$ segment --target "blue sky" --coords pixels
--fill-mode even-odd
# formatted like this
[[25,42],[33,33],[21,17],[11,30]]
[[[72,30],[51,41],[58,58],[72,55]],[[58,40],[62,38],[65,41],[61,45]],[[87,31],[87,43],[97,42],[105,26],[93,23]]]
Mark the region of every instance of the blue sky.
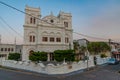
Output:
[[[120,0],[0,0],[23,11],[24,11],[26,5],[33,7],[40,7],[41,9],[41,13],[43,18],[51,13],[51,10],[55,16],[57,16],[60,10],[65,12],[69,12],[72,13],[73,23],[72,21],[74,33],[75,32],[76,32],[84,34],[91,36],[103,38],[109,39],[110,38],[116,41],[120,41],[120,36],[119,38],[120,32]],[[24,18],[24,14],[23,14],[12,9],[8,7],[1,4],[0,5],[0,16],[13,28],[19,33],[23,36],[23,30]],[[5,43],[14,43],[14,40],[16,36],[17,42],[18,43],[23,43],[23,38],[18,35],[10,29],[0,20],[0,33],[2,36],[2,42]],[[85,37],[74,34],[74,39],[85,38]],[[94,40],[96,39],[92,39],[88,38],[88,40]]]

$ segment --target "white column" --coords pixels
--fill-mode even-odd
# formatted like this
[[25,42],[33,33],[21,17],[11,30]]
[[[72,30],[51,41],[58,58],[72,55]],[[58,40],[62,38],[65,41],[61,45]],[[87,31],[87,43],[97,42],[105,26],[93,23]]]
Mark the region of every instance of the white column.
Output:
[[47,57],[47,61],[50,61],[50,54],[48,52]]

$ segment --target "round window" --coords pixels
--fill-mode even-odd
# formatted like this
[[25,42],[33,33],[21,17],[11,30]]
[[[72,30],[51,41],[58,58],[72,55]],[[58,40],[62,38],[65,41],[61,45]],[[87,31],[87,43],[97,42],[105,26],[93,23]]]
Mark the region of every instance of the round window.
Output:
[[51,23],[55,22],[53,21],[55,20],[50,20]]

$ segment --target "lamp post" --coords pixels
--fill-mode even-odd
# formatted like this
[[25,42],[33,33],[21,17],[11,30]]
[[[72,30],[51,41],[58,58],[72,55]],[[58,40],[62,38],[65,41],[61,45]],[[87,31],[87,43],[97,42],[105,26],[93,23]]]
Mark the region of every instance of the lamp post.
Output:
[[89,56],[88,52],[89,53],[87,46],[87,42],[86,44],[86,51],[87,63],[87,70],[89,70],[89,65],[88,60]]
[[87,70],[89,70],[89,66],[88,59],[89,58],[88,53],[88,48],[87,51],[87,55],[86,53],[87,57]]

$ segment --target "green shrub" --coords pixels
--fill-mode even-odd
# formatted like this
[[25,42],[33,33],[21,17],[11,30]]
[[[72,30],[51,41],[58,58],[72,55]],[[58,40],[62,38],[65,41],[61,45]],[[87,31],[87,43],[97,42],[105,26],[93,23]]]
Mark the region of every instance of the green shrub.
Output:
[[8,59],[11,60],[16,60],[16,61],[20,60],[20,54],[18,53],[9,53]]
[[45,52],[41,52],[37,51],[39,52],[33,52],[29,57],[30,60],[33,61],[47,61],[47,53]]
[[105,54],[101,54],[100,57],[102,58],[106,58],[108,56]]
[[54,57],[56,61],[60,62],[64,60],[65,59],[67,61],[74,61],[75,59],[75,55],[73,50],[55,50],[54,53]]

